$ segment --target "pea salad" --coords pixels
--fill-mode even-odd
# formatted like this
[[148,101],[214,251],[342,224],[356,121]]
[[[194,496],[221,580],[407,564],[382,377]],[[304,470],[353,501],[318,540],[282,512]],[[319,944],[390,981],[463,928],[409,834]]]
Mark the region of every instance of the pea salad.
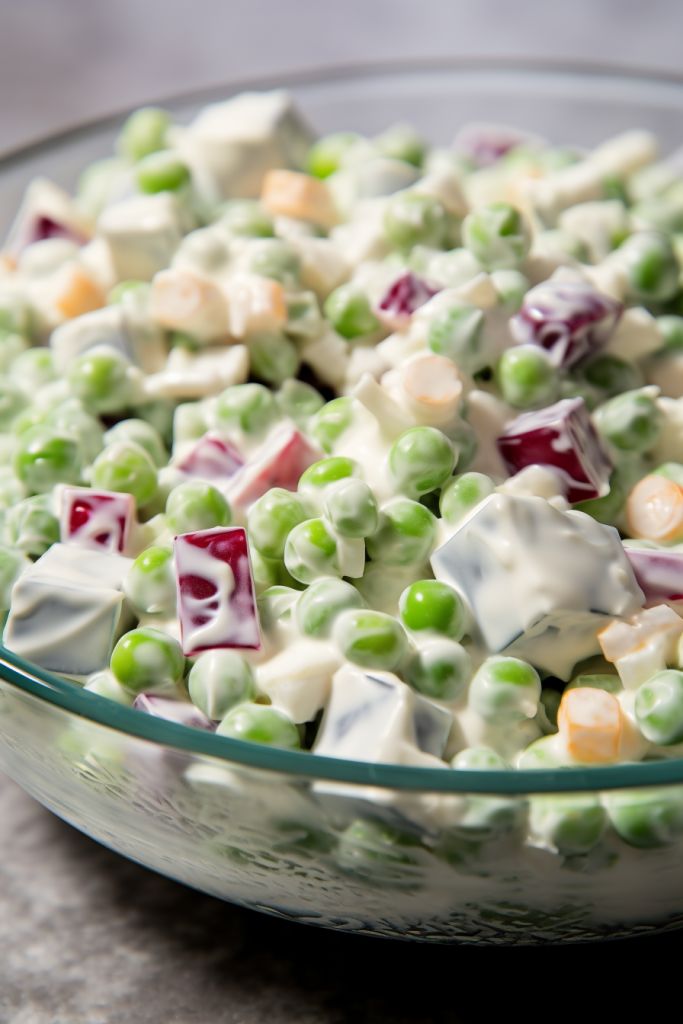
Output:
[[7,649],[106,698],[175,722],[256,743],[369,762],[462,769],[600,765],[683,754],[683,179],[678,157],[662,158],[650,133],[629,131],[587,152],[493,125],[454,126],[451,146],[431,146],[407,125],[396,125],[372,138],[344,131],[315,140],[286,93],[247,94],[206,108],[186,127],[158,108],[139,109],[123,125],[115,154],[85,169],[73,196],[45,178],[31,182],[0,255],[0,606]]

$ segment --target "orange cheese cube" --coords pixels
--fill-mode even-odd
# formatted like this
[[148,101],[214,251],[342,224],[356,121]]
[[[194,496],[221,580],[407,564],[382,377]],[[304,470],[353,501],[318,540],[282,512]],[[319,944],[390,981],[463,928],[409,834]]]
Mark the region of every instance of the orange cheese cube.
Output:
[[106,297],[100,285],[82,268],[77,265],[72,265],[60,278],[54,304],[58,312],[66,319],[71,319],[100,308],[106,304]]
[[338,217],[329,189],[322,181],[303,173],[280,169],[268,171],[264,178],[261,193],[261,202],[271,214],[309,221],[324,227],[330,227],[337,223]]
[[619,702],[613,694],[596,688],[583,687],[567,690],[563,695],[558,712],[558,728],[568,753],[575,761],[585,764],[609,764],[619,760],[623,726],[623,714]]

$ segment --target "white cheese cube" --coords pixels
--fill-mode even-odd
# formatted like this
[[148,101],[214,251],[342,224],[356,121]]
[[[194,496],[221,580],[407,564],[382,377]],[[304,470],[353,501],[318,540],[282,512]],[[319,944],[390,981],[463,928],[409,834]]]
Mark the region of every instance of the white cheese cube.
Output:
[[182,238],[180,211],[174,196],[168,193],[160,193],[155,195],[135,196],[115,203],[105,208],[98,220],[97,227],[98,233],[108,244],[112,266],[118,280],[151,280],[155,274],[169,266]]
[[234,197],[255,198],[259,196],[264,175],[272,168],[302,167],[312,140],[311,133],[294,106],[292,99],[283,90],[261,93],[247,92],[225,102],[208,105],[202,110],[188,128],[178,131],[175,141],[180,153],[191,167],[196,185],[206,199],[213,202]]
[[381,672],[369,674],[356,667],[345,665],[335,673],[327,706],[313,749],[316,754],[379,763],[415,763],[415,755],[419,751],[439,757],[445,749],[453,718],[449,711],[421,697],[391,673]]
[[108,667],[114,641],[122,621],[123,611],[123,581],[132,560],[116,554],[91,551],[84,560],[82,550],[73,546],[58,544],[48,550],[14,585],[11,597],[11,608],[4,631],[3,641],[10,650],[48,670],[71,676],[86,676]]
[[451,538],[432,554],[431,563],[436,577],[454,585],[467,601],[484,644],[491,653],[515,647],[537,665],[565,679],[576,660],[598,651],[597,632],[605,625],[605,616],[620,617],[634,614],[645,602],[616,530],[602,525],[578,511],[561,512],[551,507],[542,497],[518,497],[497,493],[484,500],[460,525]]

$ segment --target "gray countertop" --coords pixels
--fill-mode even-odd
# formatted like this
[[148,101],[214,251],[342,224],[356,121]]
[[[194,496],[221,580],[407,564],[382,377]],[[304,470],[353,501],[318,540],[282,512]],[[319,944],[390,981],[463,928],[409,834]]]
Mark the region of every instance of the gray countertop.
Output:
[[103,848],[47,812],[0,775],[0,1024],[273,1024],[467,1024],[509,1017],[512,1004],[528,1013],[551,1013],[554,999],[573,999],[572,984],[595,974],[598,955],[601,981],[588,997],[594,1011],[599,1007],[601,986],[612,1015],[618,1012],[617,999],[630,998],[627,985],[615,984],[613,972],[638,961],[637,973],[643,982],[650,964],[679,950],[680,934],[595,946],[506,950],[426,946],[331,933],[249,912],[195,892],[152,873]]

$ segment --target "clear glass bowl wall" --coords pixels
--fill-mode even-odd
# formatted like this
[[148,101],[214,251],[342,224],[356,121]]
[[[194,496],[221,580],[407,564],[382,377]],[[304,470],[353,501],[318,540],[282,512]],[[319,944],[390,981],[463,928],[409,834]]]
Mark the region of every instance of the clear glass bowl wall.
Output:
[[[276,915],[343,930],[436,942],[535,943],[612,937],[683,924],[683,760],[605,768],[528,772],[457,772],[344,762],[258,747],[174,725],[108,702],[26,664],[0,648],[0,767],[49,809],[101,842],[148,867],[216,896]],[[507,123],[545,135],[554,142],[590,145],[622,130],[639,126],[657,132],[665,152],[680,144],[683,107],[683,81],[597,69],[469,63],[350,69],[269,81],[235,83],[198,95],[163,102],[180,119],[188,119],[202,105],[246,88],[288,87],[317,130],[353,129],[372,134],[398,120],[413,122],[431,141],[447,144],[460,124],[471,119]],[[7,229],[27,181],[41,173],[70,188],[87,162],[110,153],[123,116],[74,129],[6,157],[0,164],[0,232]],[[526,817],[553,802],[596,800],[621,810],[622,834],[610,827],[590,854],[563,854],[527,845]]]

